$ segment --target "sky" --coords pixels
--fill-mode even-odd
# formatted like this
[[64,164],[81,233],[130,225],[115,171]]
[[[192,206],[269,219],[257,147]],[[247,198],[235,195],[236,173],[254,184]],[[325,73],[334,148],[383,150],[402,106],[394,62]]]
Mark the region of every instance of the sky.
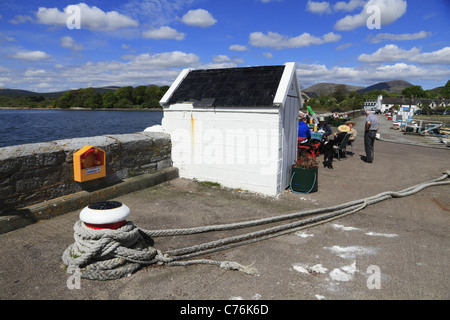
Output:
[[155,85],[170,85],[184,68],[202,69],[276,65],[295,61],[300,88],[306,88],[318,82],[340,83],[365,87],[382,81],[405,80],[426,90],[445,85],[450,78],[450,0],[346,0],[340,1],[264,0],[112,0],[108,1],[20,0],[0,0],[0,88],[20,89],[38,92],[52,92],[91,87]]

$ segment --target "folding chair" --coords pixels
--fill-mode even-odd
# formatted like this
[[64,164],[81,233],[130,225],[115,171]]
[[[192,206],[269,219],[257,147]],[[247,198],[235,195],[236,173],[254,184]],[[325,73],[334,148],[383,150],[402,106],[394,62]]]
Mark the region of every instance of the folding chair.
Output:
[[349,139],[351,135],[352,134],[348,133],[346,135],[339,144],[339,145],[333,147],[335,154],[337,153],[338,160],[340,161],[340,156],[341,150],[345,156],[345,158],[347,158],[346,153],[346,148],[348,144]]

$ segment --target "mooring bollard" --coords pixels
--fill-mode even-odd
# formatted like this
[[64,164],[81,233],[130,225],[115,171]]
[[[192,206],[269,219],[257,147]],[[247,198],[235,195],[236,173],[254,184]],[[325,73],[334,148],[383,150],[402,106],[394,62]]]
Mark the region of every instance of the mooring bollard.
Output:
[[126,219],[130,214],[130,209],[125,205],[120,202],[114,201],[106,201],[95,203],[84,208],[80,213],[80,220],[85,223],[87,227],[98,230],[103,229],[109,229],[116,230],[126,224]]

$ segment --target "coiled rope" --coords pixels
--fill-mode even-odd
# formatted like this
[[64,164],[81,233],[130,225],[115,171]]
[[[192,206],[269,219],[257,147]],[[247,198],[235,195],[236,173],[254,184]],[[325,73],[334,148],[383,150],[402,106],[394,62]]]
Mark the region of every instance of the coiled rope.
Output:
[[[331,221],[359,211],[370,205],[392,198],[398,198],[412,195],[428,187],[450,184],[450,180],[443,181],[450,177],[450,169],[443,176],[405,189],[398,192],[389,191],[373,196],[330,207],[299,212],[278,216],[236,223],[206,226],[194,228],[159,230],[146,230],[136,227],[132,222],[128,222],[123,226],[116,230],[103,229],[97,230],[89,228],[81,221],[76,222],[74,226],[74,234],[75,242],[64,251],[62,258],[69,274],[77,274],[83,278],[94,280],[106,280],[117,279],[132,274],[143,266],[155,264],[163,264],[171,266],[184,266],[194,264],[206,264],[215,265],[227,270],[237,270],[250,274],[257,274],[257,270],[251,266],[244,266],[235,262],[204,259],[181,261],[194,257],[253,243],[311,227]],[[301,218],[301,220],[240,235],[178,249],[170,250],[164,253],[152,247],[153,242],[152,237],[157,237],[198,234],[207,232],[231,230],[251,227],[283,221],[296,219]]]

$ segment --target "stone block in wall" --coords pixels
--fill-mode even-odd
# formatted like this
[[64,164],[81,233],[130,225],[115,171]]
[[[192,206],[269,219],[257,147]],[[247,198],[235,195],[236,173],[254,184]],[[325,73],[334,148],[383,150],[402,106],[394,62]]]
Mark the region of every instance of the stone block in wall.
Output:
[[157,163],[157,167],[156,169],[157,171],[172,167],[173,165],[172,159],[167,159],[165,160],[160,161]]
[[144,132],[141,134],[145,135],[153,140],[154,144],[158,146],[170,146],[171,144],[171,140],[169,135],[164,133],[158,132]]
[[0,178],[8,176],[12,174],[26,170],[41,168],[45,166],[57,166],[65,161],[64,152],[60,147],[50,142],[45,143],[27,144],[16,146],[12,146],[1,148],[0,157]]
[[121,156],[114,159],[112,166],[114,166],[116,171],[123,168],[128,168],[128,176],[132,176],[154,172],[157,170],[157,162],[171,157],[171,142],[170,138],[167,134],[159,133],[151,133],[139,132],[141,133],[114,135],[110,135],[107,137],[114,139],[119,146]]
[[56,146],[64,150],[66,157],[65,161],[73,164],[73,154],[85,146],[88,145],[94,146],[101,149],[105,151],[107,156],[113,152],[119,147],[115,144],[115,140],[110,138],[106,136],[95,136],[97,137],[75,138],[73,139],[57,140],[53,142]]
[[64,151],[53,143],[49,142],[44,143],[30,144],[0,148],[0,191],[0,212],[8,210],[12,208],[19,202],[30,203],[49,196],[49,192],[54,186],[59,184],[61,179],[60,172],[60,168],[65,160],[65,155]]

